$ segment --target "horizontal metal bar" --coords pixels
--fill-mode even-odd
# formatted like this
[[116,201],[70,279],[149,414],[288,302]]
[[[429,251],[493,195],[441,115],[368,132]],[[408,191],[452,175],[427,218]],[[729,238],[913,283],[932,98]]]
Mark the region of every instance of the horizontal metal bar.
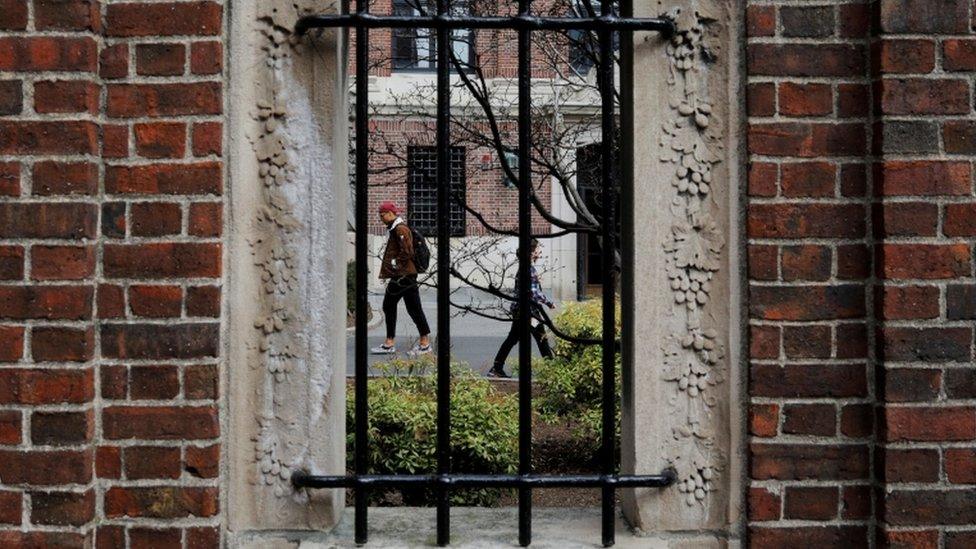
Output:
[[328,488],[438,486],[446,489],[459,488],[590,488],[666,487],[674,483],[677,477],[676,471],[668,469],[657,475],[541,475],[534,474],[524,475],[443,474],[413,475],[358,475],[333,476],[298,473],[292,474],[292,483],[298,488]]
[[674,22],[666,18],[647,18],[621,17],[610,15],[595,17],[543,17],[524,14],[513,16],[465,16],[443,15],[420,16],[406,15],[377,15],[365,13],[353,13],[336,15],[311,15],[300,18],[296,24],[295,30],[297,34],[302,34],[313,28],[359,27],[368,28],[501,29],[524,30],[600,30],[627,31],[657,31],[668,37],[675,31]]

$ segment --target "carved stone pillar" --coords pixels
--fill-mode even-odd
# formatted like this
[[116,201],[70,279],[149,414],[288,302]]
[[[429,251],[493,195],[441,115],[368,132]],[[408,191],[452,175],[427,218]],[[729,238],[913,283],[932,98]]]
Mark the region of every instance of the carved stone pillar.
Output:
[[739,15],[733,2],[705,0],[636,1],[636,16],[656,16],[666,13],[674,17],[680,32],[669,42],[653,34],[634,34],[634,178],[629,200],[623,202],[632,220],[633,263],[627,267],[624,304],[633,308],[625,329],[622,466],[626,473],[655,473],[669,466],[677,470],[678,484],[666,489],[640,489],[624,491],[624,514],[633,526],[667,541],[671,532],[683,535],[666,544],[690,543],[696,547],[716,546],[738,537],[741,491],[738,449],[742,441],[738,384],[739,301],[737,240],[739,157],[736,128],[740,118],[734,70],[737,66],[736,34]]
[[227,255],[229,327],[225,386],[228,390],[228,489],[229,537],[232,546],[273,542],[260,536],[262,530],[324,529],[335,525],[343,506],[342,491],[295,492],[290,483],[290,474],[298,468],[324,474],[341,474],[345,467],[344,413],[345,345],[345,259],[347,181],[345,160],[347,121],[344,53],[338,32],[319,33],[298,39],[290,32],[303,9],[327,9],[323,3],[246,0],[232,4],[229,101],[230,113],[230,240]]

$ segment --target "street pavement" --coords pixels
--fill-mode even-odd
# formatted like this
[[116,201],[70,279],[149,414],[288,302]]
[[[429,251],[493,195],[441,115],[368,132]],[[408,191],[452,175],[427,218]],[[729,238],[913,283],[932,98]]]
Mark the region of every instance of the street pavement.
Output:
[[[451,319],[451,338],[452,360],[464,363],[477,372],[484,373],[488,370],[498,349],[510,330],[510,323],[489,319],[469,312]],[[396,347],[400,358],[406,358],[406,354],[418,340],[419,335],[401,300],[399,304]],[[368,332],[368,348],[380,345],[385,339],[385,321],[376,323],[377,316],[382,317],[382,294],[370,294],[369,299],[374,312],[374,321]],[[422,305],[433,333],[433,346],[436,351],[437,319],[436,292],[432,290],[423,290],[421,294]],[[471,298],[487,302],[491,298],[476,290],[461,289],[457,291],[452,299],[459,303],[469,303]],[[347,375],[354,375],[355,368],[354,345],[354,330],[350,329],[347,334]],[[369,355],[368,363],[372,365],[390,360],[394,355]],[[509,356],[507,371],[512,372],[511,365],[517,363],[518,349],[516,344]],[[533,356],[539,356],[539,351],[532,341]],[[371,367],[370,374],[377,372]]]

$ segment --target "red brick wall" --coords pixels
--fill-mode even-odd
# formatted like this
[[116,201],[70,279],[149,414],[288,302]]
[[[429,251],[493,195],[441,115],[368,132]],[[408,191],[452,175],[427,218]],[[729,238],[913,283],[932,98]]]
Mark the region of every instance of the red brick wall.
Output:
[[749,528],[751,546],[827,546],[972,547],[976,542],[976,506],[971,500],[976,468],[976,373],[973,369],[973,322],[976,316],[972,253],[976,229],[971,160],[976,148],[972,79],[976,66],[971,0],[884,0],[872,3],[840,1],[813,6],[787,2],[750,1],[747,17],[749,148],[750,407]]
[[212,547],[219,541],[217,370],[219,335],[221,260],[223,68],[222,63],[223,6],[214,2],[99,3],[94,1],[2,0],[0,4],[0,263],[0,546],[124,547],[127,537],[132,547]]

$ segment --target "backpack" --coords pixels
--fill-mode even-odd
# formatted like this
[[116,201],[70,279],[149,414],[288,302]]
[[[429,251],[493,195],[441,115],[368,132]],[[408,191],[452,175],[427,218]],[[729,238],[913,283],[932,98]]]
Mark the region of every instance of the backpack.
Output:
[[419,274],[427,271],[430,265],[430,261],[431,255],[430,250],[424,236],[412,227],[408,225],[413,240],[414,258],[414,262]]

